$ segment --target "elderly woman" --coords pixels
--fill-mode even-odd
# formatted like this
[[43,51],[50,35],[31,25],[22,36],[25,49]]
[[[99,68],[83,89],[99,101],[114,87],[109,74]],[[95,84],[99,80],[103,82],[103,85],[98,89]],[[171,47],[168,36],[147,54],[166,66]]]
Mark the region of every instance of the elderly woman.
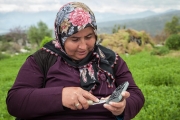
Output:
[[[135,83],[129,70],[125,62],[122,58],[111,50],[97,44],[97,27],[95,17],[92,11],[85,4],[77,2],[71,2],[60,8],[55,20],[55,31],[56,39],[46,44],[43,48],[27,58],[27,59],[20,69],[15,82],[11,89],[9,90],[6,102],[9,113],[13,116],[28,120],[59,120],[78,119],[89,120],[116,120],[114,119],[123,120],[129,120],[137,115],[144,103],[144,98],[142,93]],[[116,88],[117,86],[126,81],[130,82],[127,91],[122,92],[123,100],[119,102],[111,102],[107,104],[90,105],[88,101],[99,102],[100,99],[106,99]],[[44,68],[48,69],[46,73],[44,73],[40,66],[44,66]],[[54,61],[48,68],[46,63],[51,63]],[[43,61],[48,61],[45,63],[41,62]]]

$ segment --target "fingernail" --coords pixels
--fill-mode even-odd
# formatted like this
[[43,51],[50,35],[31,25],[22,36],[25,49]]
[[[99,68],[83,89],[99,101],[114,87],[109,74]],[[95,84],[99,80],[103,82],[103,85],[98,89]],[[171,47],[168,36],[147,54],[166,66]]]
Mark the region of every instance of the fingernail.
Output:
[[99,102],[99,99],[96,99],[96,102]]
[[125,92],[124,91],[120,94],[123,96],[125,96]]
[[108,103],[111,105],[114,103],[110,102]]
[[102,97],[101,100],[105,99],[106,98]]
[[108,106],[106,105],[108,104],[103,104],[104,107]]
[[93,103],[93,101],[91,100],[89,100],[87,101],[89,105],[92,105]]

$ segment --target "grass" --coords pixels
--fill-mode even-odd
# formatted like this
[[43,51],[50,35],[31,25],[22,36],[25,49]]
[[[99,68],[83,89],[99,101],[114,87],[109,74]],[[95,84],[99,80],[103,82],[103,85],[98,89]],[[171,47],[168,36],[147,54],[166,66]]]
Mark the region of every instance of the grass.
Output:
[[5,101],[7,94],[8,91],[13,84],[17,74],[19,70],[19,69],[26,59],[26,57],[30,54],[22,54],[17,56],[16,56],[6,59],[0,60],[0,72],[1,70],[0,75],[0,101],[1,105],[0,110],[0,120],[14,120],[14,117],[10,116],[7,111]]
[[[133,120],[155,120],[153,119],[160,120],[167,120],[169,119],[178,120],[180,116],[180,101],[178,100],[180,97],[180,56],[171,56],[170,53],[166,56],[161,57],[152,55],[148,52],[143,52],[133,55],[120,55],[126,62],[128,66],[131,71],[135,81],[142,91],[145,97],[146,101],[144,106],[140,112]],[[29,54],[23,54],[2,60],[0,60],[0,96],[0,104],[1,102],[0,111],[0,120],[14,120],[14,117],[10,116],[7,111],[5,101],[8,91],[14,82],[19,69],[26,59]],[[176,52],[176,54],[178,53],[180,52]]]
[[180,55],[179,57],[176,53],[176,57],[171,55],[174,54],[174,51],[164,56],[160,57],[158,56],[154,56],[147,52],[142,52],[135,55],[123,56],[125,55],[122,56],[128,65],[128,66],[131,71],[135,81],[142,91],[145,97],[146,101],[144,106],[140,112],[133,120],[155,120],[153,119],[160,120],[170,120],[168,119],[178,120],[180,116],[180,102],[178,99],[180,96]]

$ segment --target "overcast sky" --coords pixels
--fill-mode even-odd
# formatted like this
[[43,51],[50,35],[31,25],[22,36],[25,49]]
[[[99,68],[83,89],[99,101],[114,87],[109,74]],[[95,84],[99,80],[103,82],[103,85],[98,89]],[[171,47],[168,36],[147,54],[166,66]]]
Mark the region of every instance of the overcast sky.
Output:
[[[82,2],[89,6],[94,12],[115,12],[121,14],[128,14],[140,12],[147,10],[151,10],[155,12],[162,12],[171,9],[179,9],[180,11],[180,0],[79,0],[77,1]],[[0,12],[5,12],[18,11],[29,11],[33,12],[44,11],[58,11],[61,6],[68,2],[70,2],[73,0],[0,0]]]

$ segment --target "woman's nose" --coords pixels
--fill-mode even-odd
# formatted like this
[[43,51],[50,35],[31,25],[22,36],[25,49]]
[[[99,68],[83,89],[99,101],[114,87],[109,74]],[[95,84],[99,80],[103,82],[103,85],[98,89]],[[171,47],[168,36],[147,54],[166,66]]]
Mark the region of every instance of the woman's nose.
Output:
[[87,45],[85,40],[84,39],[80,41],[79,48],[82,49],[86,49]]

